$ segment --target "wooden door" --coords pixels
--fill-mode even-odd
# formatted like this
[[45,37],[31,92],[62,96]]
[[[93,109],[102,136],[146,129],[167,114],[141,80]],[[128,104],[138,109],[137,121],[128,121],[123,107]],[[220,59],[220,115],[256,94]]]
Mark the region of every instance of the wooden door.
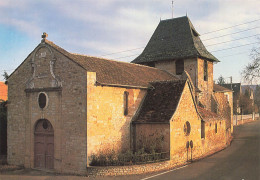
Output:
[[48,169],[53,169],[54,167],[54,135],[53,128],[51,124],[48,120],[44,119],[42,119],[38,121],[35,127],[34,140],[34,164],[35,168]]

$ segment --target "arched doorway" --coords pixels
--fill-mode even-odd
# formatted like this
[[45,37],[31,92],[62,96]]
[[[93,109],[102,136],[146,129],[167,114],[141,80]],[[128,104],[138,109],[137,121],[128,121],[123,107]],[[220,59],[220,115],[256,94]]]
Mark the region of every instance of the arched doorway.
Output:
[[44,119],[40,119],[36,124],[34,134],[34,166],[35,168],[48,169],[53,169],[54,167],[54,133],[53,128],[51,124],[48,120]]

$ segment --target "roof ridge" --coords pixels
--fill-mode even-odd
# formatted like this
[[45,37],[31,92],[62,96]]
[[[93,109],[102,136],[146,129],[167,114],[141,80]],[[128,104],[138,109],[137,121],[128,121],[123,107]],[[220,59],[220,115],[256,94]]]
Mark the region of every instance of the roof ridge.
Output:
[[83,56],[87,57],[100,59],[103,60],[111,61],[119,63],[123,63],[130,64],[134,66],[139,66],[147,68],[151,68],[156,70],[165,72],[167,71],[164,71],[158,68],[148,66],[139,64],[132,63],[130,62],[126,62],[117,60],[109,59],[101,57],[94,56],[82,54],[69,52],[64,49],[61,47],[57,45],[52,41],[45,39],[45,42],[52,46],[54,45],[63,50],[71,55],[78,56]]
[[186,18],[185,17],[189,19],[188,16],[179,16],[181,17],[172,18],[161,20],[162,21],[168,21],[182,18]]
[[181,79],[172,79],[170,80],[162,80],[150,81],[150,83],[154,83],[161,82],[163,83],[166,82],[164,83],[169,82],[184,82],[187,80]]

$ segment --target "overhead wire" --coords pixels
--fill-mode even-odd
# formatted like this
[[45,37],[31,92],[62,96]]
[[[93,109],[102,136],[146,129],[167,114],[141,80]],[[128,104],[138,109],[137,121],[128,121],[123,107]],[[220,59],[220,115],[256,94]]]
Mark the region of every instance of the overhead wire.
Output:
[[204,41],[206,41],[218,38],[223,37],[230,35],[236,34],[247,31],[254,29],[260,28],[260,27],[255,27],[253,28],[252,28],[240,31],[236,32],[223,35],[211,38],[205,39],[206,40],[201,39]]
[[211,31],[201,34],[201,36],[204,35],[213,33],[224,30],[239,26],[250,23],[255,22],[260,20],[260,19],[255,19],[257,20],[250,21],[243,23],[231,26],[224,28],[219,29],[217,30]]
[[254,37],[260,35],[260,34],[255,34],[255,35],[244,37],[236,39],[231,40],[218,43],[208,45],[204,45],[207,47],[216,45],[226,43],[235,41],[247,38]]
[[239,47],[245,46],[258,43],[260,42],[252,42],[254,43],[250,43],[242,45],[232,47],[228,48],[220,49],[221,50],[210,51],[212,52],[216,52],[225,50],[232,49]]
[[[212,31],[204,33],[199,36],[202,36],[208,34],[213,33],[227,29],[228,29],[239,26],[250,23],[255,22],[260,20],[260,19],[256,19],[256,20],[243,23],[228,27]],[[236,34],[247,31],[255,29],[257,29],[260,27],[253,27],[255,28],[250,28],[240,31],[232,33],[227,34],[220,36],[215,37],[206,39],[205,40],[201,39],[204,41],[206,41],[218,38],[223,37],[230,35]],[[116,52],[112,53],[108,53],[108,54],[101,55],[101,57],[104,56],[112,55],[113,54],[117,54],[130,51],[136,50],[144,48],[145,47],[137,47],[139,48],[130,49]]]

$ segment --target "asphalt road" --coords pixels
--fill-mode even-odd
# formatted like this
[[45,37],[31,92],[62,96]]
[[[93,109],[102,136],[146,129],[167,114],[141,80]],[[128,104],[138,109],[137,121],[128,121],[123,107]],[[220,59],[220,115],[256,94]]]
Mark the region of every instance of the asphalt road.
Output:
[[[260,180],[260,120],[236,127],[234,127],[234,139],[230,147],[229,147],[224,150],[204,159],[200,160],[181,168],[177,169],[173,169],[169,171],[165,171],[140,175],[125,176],[113,177],[99,177],[95,179],[106,180],[116,179],[147,180],[145,179],[154,180],[162,180],[166,179],[173,180]],[[39,172],[26,172],[22,172],[10,173],[0,175],[0,180],[10,179],[11,180],[21,179],[32,180],[51,180],[55,179],[62,180],[69,180],[73,179],[77,180],[86,179],[93,179],[95,178],[90,177],[74,176],[62,176],[44,175],[36,174]]]

